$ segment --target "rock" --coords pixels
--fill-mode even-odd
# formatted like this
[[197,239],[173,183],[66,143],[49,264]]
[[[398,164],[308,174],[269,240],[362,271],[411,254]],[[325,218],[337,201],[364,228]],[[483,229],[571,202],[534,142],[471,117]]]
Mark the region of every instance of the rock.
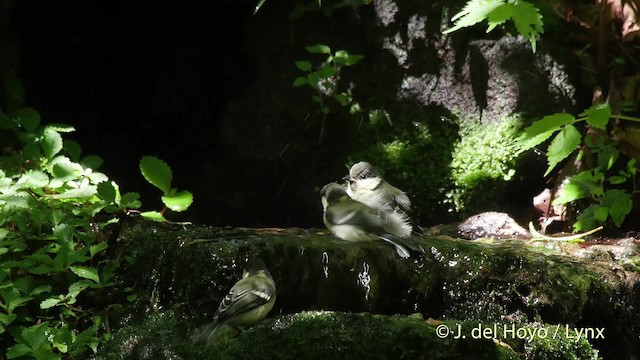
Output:
[[[574,257],[544,254],[522,241],[502,240],[491,245],[445,237],[427,236],[413,239],[425,252],[408,259],[399,259],[391,246],[384,242],[346,243],[322,230],[225,228],[131,222],[124,222],[111,241],[124,261],[119,276],[119,288],[112,293],[123,298],[123,288],[132,287],[138,295],[137,300],[126,307],[119,321],[112,321],[112,327],[134,325],[155,314],[171,310],[191,329],[210,321],[218,303],[241,274],[241,265],[247,257],[258,257],[266,263],[277,285],[278,298],[269,318],[277,315],[319,310],[358,313],[411,315],[419,312],[426,318],[449,320],[467,320],[485,324],[512,324],[539,323],[567,325],[571,327],[607,329],[605,339],[590,339],[590,343],[603,354],[617,358],[637,351],[640,347],[638,340],[640,316],[635,310],[640,304],[637,292],[638,275],[610,262],[584,260]],[[515,352],[524,351],[524,347],[516,344]]]
[[522,227],[512,218],[508,214],[500,212],[486,212],[474,215],[459,223],[441,225],[432,227],[426,230],[426,233],[430,235],[446,235],[454,237],[459,237],[469,240],[474,240],[480,238],[503,239],[530,239],[531,235],[527,230]]

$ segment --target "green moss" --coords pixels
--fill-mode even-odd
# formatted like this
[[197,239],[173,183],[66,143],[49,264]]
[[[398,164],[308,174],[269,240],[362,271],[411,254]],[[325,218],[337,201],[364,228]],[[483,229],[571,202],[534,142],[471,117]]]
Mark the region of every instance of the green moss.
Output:
[[447,193],[447,200],[455,211],[462,212],[478,212],[497,208],[494,199],[499,197],[505,182],[511,179],[515,172],[514,150],[512,146],[522,123],[517,115],[486,124],[481,124],[477,121],[470,120],[462,121],[460,131],[460,140],[455,146],[450,167],[451,171],[451,177],[455,185],[454,190]]
[[188,323],[178,312],[169,311],[153,314],[138,324],[129,325],[117,331],[112,338],[92,360],[137,359],[301,359],[454,359],[520,359],[519,353],[531,360],[556,359],[597,359],[596,353],[585,338],[578,339],[575,332],[565,330],[565,326],[554,326],[535,323],[529,324],[493,324],[467,320],[426,321],[420,316],[392,316],[361,313],[325,312],[314,311],[271,317],[226,342],[209,347],[193,345],[189,339]]

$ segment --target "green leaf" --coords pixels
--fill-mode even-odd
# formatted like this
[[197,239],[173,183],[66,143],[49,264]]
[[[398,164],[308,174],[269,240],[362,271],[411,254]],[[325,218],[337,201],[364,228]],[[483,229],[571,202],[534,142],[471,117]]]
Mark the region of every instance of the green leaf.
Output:
[[597,156],[597,162],[599,167],[605,170],[609,170],[617,160],[619,156],[619,151],[612,145],[603,147],[598,151]]
[[122,195],[120,202],[120,206],[123,208],[131,209],[135,209],[139,208],[142,204],[139,200],[140,196],[140,194],[136,192],[129,192]]
[[76,163],[70,161],[70,159],[64,156],[59,156],[51,161],[52,169],[51,174],[56,178],[64,182],[75,179],[83,175],[84,170],[80,164]]
[[620,227],[625,218],[630,212],[633,205],[632,199],[632,195],[622,190],[615,189],[613,190],[607,190],[604,194],[602,201],[602,205],[608,208],[611,217],[616,227]]
[[488,33],[495,28],[495,27],[504,23],[508,20],[512,18],[514,7],[512,4],[507,3],[505,4],[501,4],[488,14],[487,13],[488,27],[485,33]]
[[589,196],[589,192],[578,185],[574,183],[568,182],[563,185],[560,191],[561,191],[560,195],[552,202],[552,205],[559,205],[574,201],[576,200],[585,198]]
[[21,108],[16,111],[13,115],[14,121],[21,126],[28,132],[34,132],[37,127],[40,123],[41,119],[40,114],[35,110],[26,106],[25,108]]
[[456,24],[451,28],[443,31],[443,34],[448,34],[454,31],[456,31],[464,27],[468,27],[476,24],[488,18],[489,14],[505,2],[501,0],[497,1],[477,0],[469,0],[466,4],[464,8],[451,19]]
[[594,219],[600,223],[604,223],[606,220],[609,214],[607,207],[594,205],[593,207],[592,205],[593,211],[593,215]]
[[520,152],[528,150],[540,144],[549,138],[554,132],[559,130],[564,126],[572,123],[575,119],[572,115],[565,113],[555,113],[557,114],[548,115],[537,121],[525,129],[523,135],[518,140]]
[[347,104],[347,95],[343,93],[337,93],[339,94],[335,94],[334,97],[342,106],[346,106]]
[[599,224],[596,220],[594,215],[595,211],[595,205],[590,207],[589,207],[584,210],[578,215],[578,219],[573,225],[574,232],[589,230],[594,228]]
[[45,127],[43,134],[43,137],[40,143],[44,154],[48,159],[52,158],[62,150],[63,146],[63,140],[61,134],[49,127]]
[[170,209],[177,212],[185,211],[193,202],[193,198],[192,194],[188,191],[182,191],[170,196],[166,195],[162,196],[162,200],[165,205]]
[[53,235],[58,239],[64,242],[71,242],[75,233],[75,230],[74,226],[71,226],[64,223],[62,223],[54,227],[53,231]]
[[69,157],[72,161],[77,162],[79,159],[82,151],[81,147],[77,142],[73,140],[66,139],[64,140],[63,141],[63,147]]
[[347,58],[345,65],[347,66],[351,66],[357,63],[365,57],[362,55],[349,55]]
[[77,275],[83,278],[91,280],[98,284],[100,283],[100,281],[97,269],[89,267],[81,266],[72,266],[71,265],[70,270]]
[[21,336],[24,341],[31,349],[36,350],[40,348],[47,343],[47,337],[48,323],[46,321],[36,325],[26,328],[21,332]]
[[586,122],[592,127],[599,129],[605,130],[609,120],[611,116],[611,109],[608,103],[602,104],[596,104],[591,107],[578,115],[582,117],[587,116]]
[[4,289],[0,289],[0,296],[4,301],[4,307],[8,313],[12,313],[17,308],[29,302],[33,298],[29,297],[22,297],[16,288],[6,288]]
[[7,359],[12,359],[24,356],[31,353],[32,351],[27,345],[19,343],[20,344],[16,344],[8,349],[6,353]]
[[321,68],[315,72],[317,75],[319,79],[326,79],[336,74],[338,72],[337,71],[334,67],[330,66],[326,66]]
[[29,170],[22,175],[16,184],[21,185],[25,188],[29,188],[34,189],[39,188],[43,188],[49,184],[49,176],[43,172],[34,170]]
[[108,244],[105,242],[100,242],[100,243],[90,246],[90,255],[92,258],[98,253],[102,251],[107,248],[108,248]]
[[294,87],[298,87],[307,84],[307,78],[305,77],[299,77],[294,80],[293,85]]
[[582,141],[582,137],[578,130],[572,125],[567,125],[558,133],[549,146],[547,154],[549,167],[545,173],[544,176],[548,175],[558,163],[562,161],[575,151]]
[[56,298],[50,298],[45,300],[40,303],[40,309],[48,309],[53,307],[59,304],[62,300],[63,299],[62,296],[60,296]]
[[113,203],[115,201],[116,195],[116,191],[114,185],[110,182],[102,182],[97,185],[97,194],[99,198],[105,201],[109,204]]
[[139,165],[141,173],[147,181],[161,190],[165,195],[169,193],[172,179],[172,173],[171,169],[167,163],[154,156],[143,156]]
[[313,53],[326,54],[330,54],[331,52],[331,48],[323,44],[315,44],[317,45],[310,46],[306,46],[305,48],[308,52]]
[[536,52],[536,41],[543,32],[543,25],[542,18],[537,7],[532,4],[522,0],[513,1],[513,21],[517,31],[520,35],[529,40],[532,46],[533,52]]
[[86,168],[90,168],[94,170],[98,169],[102,164],[104,160],[100,157],[95,155],[90,155],[85,157],[80,161],[81,165]]
[[159,212],[155,211],[146,211],[148,212],[144,212],[140,213],[141,216],[145,218],[153,221],[162,222],[166,222],[166,220],[163,215]]
[[298,69],[302,71],[309,72],[312,70],[312,63],[308,61],[295,61],[295,65]]
[[627,177],[623,176],[615,175],[613,176],[611,176],[608,180],[610,184],[616,185],[625,183],[627,181]]

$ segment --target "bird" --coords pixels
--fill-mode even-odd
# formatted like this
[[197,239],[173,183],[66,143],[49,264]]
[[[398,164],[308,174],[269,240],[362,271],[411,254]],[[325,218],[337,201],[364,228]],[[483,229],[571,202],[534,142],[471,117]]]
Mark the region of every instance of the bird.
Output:
[[342,178],[347,181],[347,194],[353,199],[367,205],[372,208],[386,212],[391,214],[390,218],[394,225],[398,230],[396,235],[402,237],[406,237],[412,234],[413,228],[411,221],[408,215],[411,207],[411,202],[406,193],[385,181],[376,167],[364,160],[353,165],[349,170],[349,174]]
[[273,308],[276,298],[276,285],[271,275],[262,261],[258,259],[252,259],[247,262],[241,279],[235,283],[220,303],[211,323],[207,324],[202,330],[195,334],[192,338],[195,342],[204,342],[208,345],[214,343],[218,337],[217,333],[225,326],[230,328],[237,333],[244,330],[264,318]]
[[321,200],[323,207],[323,221],[328,230],[340,239],[351,242],[372,241],[379,239],[390,243],[394,246],[398,255],[404,258],[410,257],[409,249],[420,251],[418,247],[405,241],[398,233],[404,231],[396,226],[396,220],[391,220],[396,214],[375,209],[363,203],[352,199],[347,193],[344,187],[337,183],[333,182],[324,186],[321,190]]

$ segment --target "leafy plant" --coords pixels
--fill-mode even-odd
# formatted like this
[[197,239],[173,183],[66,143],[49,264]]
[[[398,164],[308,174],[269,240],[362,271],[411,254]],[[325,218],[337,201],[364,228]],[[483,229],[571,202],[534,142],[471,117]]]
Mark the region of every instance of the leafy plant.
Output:
[[316,54],[323,54],[327,56],[315,69],[312,63],[308,60],[296,61],[295,66],[300,70],[306,73],[307,75],[296,78],[293,83],[294,87],[307,85],[314,89],[317,93],[311,97],[319,106],[320,112],[323,116],[321,131],[321,139],[324,131],[325,116],[331,112],[331,108],[327,101],[333,99],[342,106],[346,106],[351,103],[352,98],[349,92],[337,92],[337,85],[340,71],[343,66],[352,66],[359,62],[363,57],[362,55],[354,55],[345,50],[338,50],[334,54],[329,46],[322,44],[318,44],[311,46],[307,46],[306,49],[309,53]]
[[469,0],[461,11],[451,19],[456,23],[453,27],[442,32],[446,34],[456,31],[464,27],[472,26],[487,19],[488,24],[487,33],[509,20],[513,21],[515,27],[518,33],[530,41],[534,53],[536,50],[536,41],[544,31],[542,17],[538,8],[528,2],[520,0]]
[[171,188],[172,175],[172,171],[168,164],[158,158],[151,156],[144,156],[140,161],[139,167],[142,174],[149,183],[160,189],[163,193],[161,198],[165,208],[159,212],[143,212],[141,215],[151,219],[159,219],[164,220],[164,214],[168,208],[173,211],[180,212],[185,211],[191,204],[193,200],[192,194],[188,191],[183,190],[179,192],[176,188]]
[[[81,146],[72,140],[64,140],[62,134],[74,131],[72,126],[57,124],[42,124],[38,112],[30,108],[20,108],[8,114],[0,113],[0,136],[3,152],[0,156],[0,348],[6,358],[59,359],[70,356],[75,357],[96,349],[99,343],[111,335],[101,329],[108,329],[108,315],[110,310],[121,305],[104,303],[106,289],[114,285],[115,275],[119,262],[107,256],[108,243],[102,238],[100,229],[109,221],[140,207],[139,194],[132,192],[121,194],[117,185],[97,170],[103,161],[97,156],[82,156]],[[191,194],[185,202],[183,193],[170,188],[171,170],[157,158],[144,158],[143,174],[154,185],[163,187],[165,205],[177,211],[185,210],[191,202]],[[110,214],[107,218],[97,216],[100,212]]]
[[[640,122],[640,118],[612,114],[608,104],[597,104],[582,112],[577,119],[572,114],[558,113],[547,116],[535,122],[525,130],[518,142],[519,152],[528,150],[544,142],[555,134],[548,147],[547,152],[548,167],[545,176],[571,155],[576,153],[576,160],[583,160],[587,152],[595,157],[591,167],[568,178],[559,196],[553,201],[553,205],[560,205],[575,202],[583,199],[590,200],[590,205],[582,211],[573,225],[574,232],[593,228],[604,223],[610,219],[616,227],[620,227],[632,208],[632,192],[617,186],[631,184],[625,188],[633,188],[636,171],[636,160],[632,158],[625,161],[623,166],[619,166],[622,157],[615,140],[606,133],[607,127],[611,119],[619,119]],[[584,137],[574,124],[584,121],[592,131]]]

